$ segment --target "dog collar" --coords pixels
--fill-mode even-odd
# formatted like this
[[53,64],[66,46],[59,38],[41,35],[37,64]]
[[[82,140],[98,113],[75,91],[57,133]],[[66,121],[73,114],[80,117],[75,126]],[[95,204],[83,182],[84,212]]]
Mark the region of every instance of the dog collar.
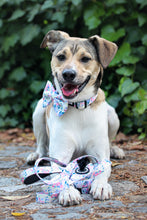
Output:
[[90,98],[90,99],[83,101],[77,102],[73,103],[75,102],[71,103],[69,101],[69,105],[76,108],[81,110],[86,108],[96,100],[97,96],[96,94],[95,96]]
[[57,116],[62,116],[67,110],[69,105],[76,108],[81,110],[86,108],[91,104],[94,102],[97,97],[97,95],[94,95],[96,96],[90,98],[90,99],[78,102],[69,102],[63,99],[63,98],[55,89],[50,81],[47,81],[47,83],[44,90],[43,95],[43,108],[47,107],[50,103],[53,103],[53,106]]

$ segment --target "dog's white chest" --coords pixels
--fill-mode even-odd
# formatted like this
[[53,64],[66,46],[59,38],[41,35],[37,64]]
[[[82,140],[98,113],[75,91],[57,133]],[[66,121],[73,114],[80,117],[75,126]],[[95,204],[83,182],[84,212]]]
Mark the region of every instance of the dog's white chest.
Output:
[[48,124],[50,132],[50,140],[54,142],[58,142],[59,139],[60,143],[60,144],[64,143],[68,138],[73,141],[75,145],[78,149],[81,148],[81,150],[90,145],[93,145],[96,141],[108,136],[107,108],[105,101],[96,108],[91,108],[90,106],[83,110],[79,110],[73,107],[70,107],[66,113],[62,116],[60,117],[56,116],[53,108],[51,109],[50,116],[48,119]]

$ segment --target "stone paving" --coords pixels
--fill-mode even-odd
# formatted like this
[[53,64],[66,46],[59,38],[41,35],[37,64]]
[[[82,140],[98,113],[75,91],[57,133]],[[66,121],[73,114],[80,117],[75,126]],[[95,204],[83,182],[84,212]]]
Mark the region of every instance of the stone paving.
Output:
[[62,207],[57,201],[47,204],[38,204],[35,200],[36,192],[40,192],[42,183],[39,182],[31,185],[23,185],[20,180],[19,176],[21,172],[30,167],[26,164],[25,159],[29,153],[35,150],[35,147],[30,146],[10,145],[2,144],[1,142],[0,147],[0,215],[0,219],[6,219],[10,220],[21,219],[32,220],[63,219],[133,219],[147,219],[147,196],[146,192],[147,186],[147,162],[146,164],[147,155],[145,147],[135,150],[125,147],[126,158],[123,160],[113,160],[112,174],[110,180],[110,182],[113,188],[113,195],[111,200],[103,201],[93,200],[90,194],[82,195],[83,200],[80,206]]

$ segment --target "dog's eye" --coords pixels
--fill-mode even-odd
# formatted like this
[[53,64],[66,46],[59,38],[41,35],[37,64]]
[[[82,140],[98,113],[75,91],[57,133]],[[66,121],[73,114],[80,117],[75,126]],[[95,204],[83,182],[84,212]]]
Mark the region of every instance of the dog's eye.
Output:
[[90,61],[92,59],[89,57],[85,57],[87,56],[81,58],[81,62],[86,63]]
[[62,55],[58,55],[57,57],[59,61],[64,61],[66,59],[65,55],[61,54]]

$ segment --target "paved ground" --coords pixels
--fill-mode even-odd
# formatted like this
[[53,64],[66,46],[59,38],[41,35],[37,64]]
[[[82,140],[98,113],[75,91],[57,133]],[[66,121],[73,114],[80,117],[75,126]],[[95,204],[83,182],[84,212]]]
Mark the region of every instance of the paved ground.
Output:
[[[25,162],[25,159],[29,153],[35,149],[34,145],[28,146],[23,146],[20,144],[13,143],[0,143],[0,215],[0,219],[4,219],[13,220],[18,219],[35,220],[42,219],[40,220],[53,219],[147,219],[147,162],[146,164],[147,159],[146,146],[136,139],[130,140],[120,140],[119,143],[126,153],[126,159],[122,160],[112,160],[113,162],[112,174],[110,180],[110,182],[113,187],[113,195],[111,200],[105,201],[98,201],[92,199],[91,195],[82,195],[83,201],[81,205],[69,207],[62,207],[56,202],[48,204],[39,204],[35,202],[35,194],[41,190],[41,183],[26,186],[21,183],[19,176],[21,172],[29,167]],[[25,142],[23,145],[27,145]]]

